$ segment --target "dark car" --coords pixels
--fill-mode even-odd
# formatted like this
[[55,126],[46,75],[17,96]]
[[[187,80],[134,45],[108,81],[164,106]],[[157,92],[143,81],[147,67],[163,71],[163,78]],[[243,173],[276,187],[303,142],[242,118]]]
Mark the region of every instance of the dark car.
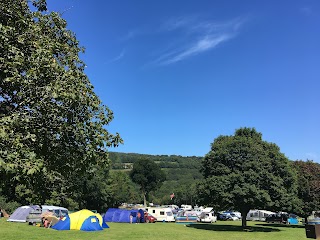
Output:
[[268,216],[267,216],[265,221],[268,223],[280,223],[287,224],[288,220],[288,214],[272,214]]
[[229,221],[233,220],[231,216],[229,214],[223,213],[217,213],[217,220],[224,221]]

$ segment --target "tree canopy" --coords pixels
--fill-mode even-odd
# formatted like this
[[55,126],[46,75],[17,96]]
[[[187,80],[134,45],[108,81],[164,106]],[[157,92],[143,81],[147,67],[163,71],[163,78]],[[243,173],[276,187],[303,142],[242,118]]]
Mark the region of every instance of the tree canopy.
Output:
[[199,198],[202,204],[206,204],[214,207],[218,210],[225,210],[230,209],[239,210],[242,215],[242,226],[246,227],[246,215],[250,209],[288,210],[292,210],[293,202],[296,201],[296,173],[291,169],[289,161],[276,145],[262,140],[262,134],[258,132],[253,128],[241,128],[236,130],[234,136],[218,136],[211,145],[211,150],[205,157],[202,163],[202,172],[205,178],[202,182],[198,184],[198,192]]
[[113,112],[103,104],[95,93],[92,85],[84,72],[85,65],[78,55],[85,51],[79,44],[74,33],[67,29],[67,24],[58,12],[42,12],[47,9],[45,0],[33,1],[36,10],[31,11],[27,0],[0,0],[0,150],[0,188],[9,200],[15,199],[22,203],[43,203],[53,198],[67,202],[78,191],[77,181],[70,181],[88,173],[92,174],[93,166],[108,168],[109,164],[107,147],[117,146],[122,140],[117,132],[114,136],[105,128],[113,118]]
[[298,196],[301,200],[303,204],[301,204],[301,208],[297,212],[298,215],[307,219],[307,217],[311,215],[312,211],[320,211],[320,164],[309,160],[305,161],[298,160],[300,161],[293,161],[292,164],[293,168],[295,168],[298,174]]
[[133,168],[130,173],[130,177],[134,183],[138,184],[139,185],[143,195],[144,199],[144,204],[146,207],[146,202],[148,199],[148,195],[150,191],[155,190],[160,187],[162,183],[165,179],[165,174],[158,165],[154,162],[150,160],[146,159],[140,159],[133,164]]

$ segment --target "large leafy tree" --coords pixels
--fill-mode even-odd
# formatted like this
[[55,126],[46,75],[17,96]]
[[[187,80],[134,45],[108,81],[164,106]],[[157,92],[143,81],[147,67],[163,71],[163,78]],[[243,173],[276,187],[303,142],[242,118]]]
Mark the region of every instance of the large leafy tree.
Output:
[[307,217],[311,215],[312,211],[320,210],[320,164],[309,160],[307,161],[302,161],[301,160],[292,162],[292,166],[297,170],[299,179],[298,182],[298,196],[301,200],[303,204],[297,213],[299,216],[304,217],[307,221]]
[[105,128],[113,118],[113,112],[103,105],[95,93],[92,85],[84,72],[85,66],[78,54],[84,51],[73,33],[66,28],[67,22],[56,12],[47,12],[45,0],[33,1],[35,11],[31,11],[27,0],[0,0],[0,171],[0,188],[9,200],[16,200],[22,203],[44,203],[50,199],[60,197],[60,202],[71,200],[78,190],[77,181],[82,175],[92,171],[92,165],[107,168],[109,164],[107,152],[107,147],[116,146],[122,141],[118,134],[113,135]]
[[134,183],[138,184],[139,185],[143,195],[144,199],[144,204],[146,207],[146,201],[147,203],[149,193],[153,190],[154,190],[158,189],[165,180],[165,174],[157,164],[151,160],[147,159],[139,159],[133,164],[133,168],[130,173],[130,177]]
[[202,172],[205,178],[198,186],[198,190],[200,201],[204,204],[210,205],[219,210],[235,209],[240,211],[242,216],[242,226],[246,228],[246,216],[250,209],[256,209],[285,210],[292,211],[292,205],[296,200],[295,196],[296,192],[296,173],[291,169],[289,161],[276,145],[262,140],[262,134],[257,132],[254,128],[240,128],[231,136],[218,136],[211,145],[211,150],[205,157],[202,164]]
[[95,169],[93,174],[89,174],[85,177],[77,181],[80,181],[79,185],[82,189],[82,194],[76,199],[80,209],[83,208],[94,209],[100,212],[102,212],[111,207],[119,207],[123,203],[127,202],[131,196],[131,192],[134,192],[133,188],[133,184],[130,179],[126,172],[118,171],[109,171],[109,169]]

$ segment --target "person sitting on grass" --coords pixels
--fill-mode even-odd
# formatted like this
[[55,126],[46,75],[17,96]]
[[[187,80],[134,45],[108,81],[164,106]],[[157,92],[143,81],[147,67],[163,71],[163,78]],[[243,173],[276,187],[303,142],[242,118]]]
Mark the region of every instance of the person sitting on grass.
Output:
[[45,219],[44,222],[44,227],[47,228],[49,227],[49,223],[48,219]]

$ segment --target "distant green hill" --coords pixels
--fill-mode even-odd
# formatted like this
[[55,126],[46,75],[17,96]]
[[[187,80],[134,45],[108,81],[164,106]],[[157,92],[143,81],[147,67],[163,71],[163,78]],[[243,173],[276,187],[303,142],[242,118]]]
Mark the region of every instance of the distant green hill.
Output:
[[112,162],[112,169],[125,169],[132,165],[137,159],[149,159],[159,164],[161,168],[184,168],[199,169],[200,163],[202,161],[203,157],[192,156],[182,157],[184,156],[174,155],[153,155],[133,153],[110,152],[109,153],[109,157]]
[[[149,159],[159,164],[162,169],[166,174],[166,180],[160,189],[152,193],[150,197],[152,201],[159,204],[164,204],[173,203],[182,204],[179,202],[193,204],[195,199],[192,199],[191,189],[194,188],[196,181],[203,178],[202,174],[200,172],[200,168],[203,157],[192,156],[166,155],[155,155],[132,153],[109,152],[109,157],[112,162],[112,170],[128,170],[132,169],[132,166],[135,161],[142,158],[145,159]],[[175,197],[172,202],[169,197],[171,193],[175,193]]]

